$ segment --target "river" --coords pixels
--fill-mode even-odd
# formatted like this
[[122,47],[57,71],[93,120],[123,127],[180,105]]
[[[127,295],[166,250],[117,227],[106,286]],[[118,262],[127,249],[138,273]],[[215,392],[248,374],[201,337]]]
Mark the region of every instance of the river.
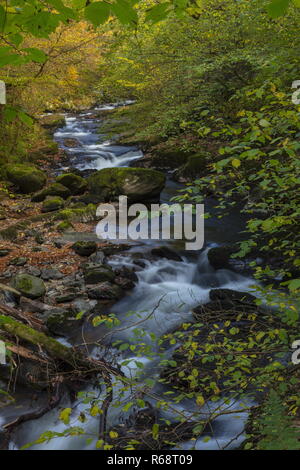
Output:
[[[157,339],[185,322],[193,320],[191,310],[198,305],[208,302],[210,289],[214,286],[242,291],[251,291],[252,279],[226,269],[215,270],[208,264],[207,251],[210,247],[236,240],[239,232],[243,227],[243,220],[238,212],[233,212],[222,220],[215,217],[205,220],[205,249],[198,253],[185,253],[177,240],[166,243],[180,253],[183,261],[175,261],[163,258],[155,260],[149,258],[149,253],[153,247],[162,245],[161,241],[149,241],[133,245],[130,250],[110,258],[109,262],[113,267],[118,266],[136,267],[135,259],[138,253],[141,268],[137,269],[138,283],[134,289],[114,306],[112,311],[120,321],[120,325],[112,329],[107,329],[103,327],[87,328],[85,333],[89,340],[97,341],[104,337],[103,343],[110,345],[117,341],[124,342],[136,347],[133,352],[129,349],[117,354],[117,363],[122,364],[122,369],[128,377],[136,377],[135,392],[142,390],[147,379],[155,379],[150,394],[146,399],[154,408],[158,397],[164,397],[167,405],[158,411],[160,420],[178,421],[179,416],[186,416],[197,423],[201,418],[216,409],[237,410],[241,408],[241,412],[233,417],[229,415],[220,416],[214,420],[212,434],[208,440],[204,434],[196,440],[177,443],[174,449],[218,450],[223,448],[230,449],[237,448],[244,439],[243,431],[247,413],[243,411],[246,402],[233,401],[229,403],[222,400],[212,403],[207,403],[201,408],[191,399],[185,398],[178,403],[174,403],[174,395],[164,394],[169,391],[174,392],[157,381],[162,351],[157,345]],[[121,166],[134,166],[134,161],[142,157],[142,153],[138,148],[122,146],[108,139],[101,131],[102,118],[92,118],[94,112],[113,108],[112,105],[75,115],[66,115],[66,125],[55,133],[54,138],[68,154],[70,167],[87,170]],[[80,422],[79,417],[88,405],[84,404],[81,398],[75,405],[71,418],[71,425],[83,427],[87,435],[55,438],[46,443],[35,445],[33,449],[95,449],[95,442],[89,442],[86,438],[97,434],[99,417],[89,417],[85,423]],[[41,433],[48,430],[63,432],[66,426],[58,419],[59,409],[54,409],[39,419],[27,422],[20,426],[13,436],[10,448],[15,449],[38,438]],[[129,425],[132,408],[124,412],[123,408],[133,391],[123,390],[122,384],[117,381],[114,386],[114,405],[108,409],[108,427],[121,424]],[[166,186],[161,196],[161,201],[168,202],[182,186],[168,178]],[[139,353],[141,341],[151,348],[153,354],[144,356]],[[79,145],[71,148],[64,146],[65,139],[76,139]],[[103,346],[93,348],[91,354],[97,356],[103,353]],[[163,350],[163,358],[169,358],[175,346]],[[104,390],[95,390],[92,386],[85,392],[106,395]],[[68,406],[70,403],[67,396],[61,406]],[[136,335],[136,324],[140,324],[140,333]],[[106,354],[114,354],[113,348]],[[209,200],[207,210],[211,209]]]

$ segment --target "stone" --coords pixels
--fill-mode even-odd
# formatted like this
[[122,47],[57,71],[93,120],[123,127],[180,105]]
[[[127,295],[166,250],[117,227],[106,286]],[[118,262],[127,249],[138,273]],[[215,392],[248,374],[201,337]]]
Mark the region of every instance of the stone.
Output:
[[179,255],[173,250],[166,246],[162,246],[162,247],[152,249],[151,252],[152,255],[162,258],[164,258],[175,261],[182,261],[182,259],[180,255]]
[[207,166],[209,162],[211,162],[212,157],[209,153],[205,152],[200,152],[196,154],[189,156],[186,163],[180,167],[174,172],[173,177],[174,181],[185,182],[192,181],[195,179],[205,175],[207,171]]
[[65,186],[59,183],[53,183],[53,184],[34,194],[31,199],[32,202],[41,202],[45,200],[47,196],[58,196],[64,199],[66,199],[71,196],[71,193],[69,189]]
[[21,164],[9,164],[11,165],[6,165],[5,170],[7,178],[11,182],[17,186],[22,193],[31,193],[42,189],[46,182],[47,177],[45,173],[33,166],[29,166]]
[[11,265],[18,266],[24,266],[27,262],[27,258],[23,257],[16,257],[18,258],[11,259],[9,264]]
[[166,178],[164,174],[155,170],[139,168],[105,168],[87,178],[89,187],[89,191],[94,197],[96,202],[110,201],[117,200],[119,195],[123,195],[127,196],[130,202],[158,201],[161,192],[164,187]]
[[27,297],[34,299],[44,296],[46,292],[46,288],[44,282],[40,278],[27,274],[18,274],[12,279],[11,284],[12,287],[23,294],[26,298]]
[[111,284],[110,282],[103,282],[98,284],[94,287],[90,289],[89,289],[87,293],[89,298],[93,299],[102,300],[118,300],[122,297],[124,293],[123,291],[119,286]]
[[85,268],[84,275],[85,283],[88,284],[95,284],[99,282],[103,282],[107,281],[110,282],[114,281],[115,277],[115,273],[113,272],[111,268],[105,265],[97,265]]
[[57,196],[57,197],[50,198],[45,200],[42,206],[42,212],[45,213],[59,210],[63,208],[64,206],[64,200],[60,197]]
[[89,256],[95,252],[96,252],[97,248],[97,244],[95,242],[89,241],[77,241],[77,242],[73,244],[71,248],[75,251],[75,253],[81,256]]
[[56,178],[56,183],[60,183],[61,184],[69,189],[72,195],[78,195],[82,194],[86,191],[87,187],[87,183],[85,179],[78,175],[76,175],[72,173],[66,173],[61,175]]
[[10,249],[0,249],[0,257],[4,257],[8,255],[11,251]]
[[53,268],[46,268],[41,271],[41,278],[44,280],[55,280],[62,279],[64,276],[65,275],[58,270]]
[[220,269],[229,268],[229,263],[231,255],[233,254],[235,250],[232,246],[221,246],[219,247],[215,247],[210,249],[207,254],[210,265],[215,269]]

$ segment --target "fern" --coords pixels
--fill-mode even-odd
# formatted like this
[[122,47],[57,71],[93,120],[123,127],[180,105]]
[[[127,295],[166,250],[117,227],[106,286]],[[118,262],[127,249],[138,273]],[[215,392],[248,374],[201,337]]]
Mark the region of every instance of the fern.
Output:
[[288,416],[284,405],[281,398],[275,390],[272,390],[269,395],[268,399],[264,405],[261,416],[258,421],[258,425],[262,438],[258,444],[258,449],[263,450],[300,450],[300,430],[294,426],[292,417]]

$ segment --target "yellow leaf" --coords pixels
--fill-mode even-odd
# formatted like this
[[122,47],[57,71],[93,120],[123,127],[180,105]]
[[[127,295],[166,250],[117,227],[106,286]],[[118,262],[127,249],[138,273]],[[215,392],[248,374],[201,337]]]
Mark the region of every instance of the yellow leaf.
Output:
[[235,158],[235,159],[232,160],[231,163],[234,168],[237,168],[241,165],[241,161],[240,160]]

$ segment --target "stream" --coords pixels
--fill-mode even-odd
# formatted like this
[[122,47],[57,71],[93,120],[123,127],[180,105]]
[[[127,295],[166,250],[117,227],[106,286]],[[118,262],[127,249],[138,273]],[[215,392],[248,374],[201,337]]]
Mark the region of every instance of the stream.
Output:
[[[137,256],[143,266],[137,269],[138,282],[135,288],[115,305],[112,311],[122,323],[118,326],[109,330],[103,326],[87,329],[86,336],[91,341],[98,341],[104,336],[103,347],[94,347],[90,354],[100,358],[104,347],[118,341],[137,346],[133,352],[129,348],[121,353],[113,348],[106,354],[115,354],[116,359],[127,377],[136,377],[135,391],[142,389],[147,379],[155,379],[150,394],[146,401],[155,407],[156,397],[163,398],[170,405],[159,410],[159,419],[167,419],[172,422],[178,421],[179,416],[190,417],[195,423],[215,409],[242,410],[236,416],[226,415],[215,418],[209,440],[204,434],[196,440],[177,443],[174,450],[187,450],[191,449],[204,450],[233,449],[238,447],[244,439],[243,432],[247,414],[242,407],[249,407],[250,403],[235,401],[228,402],[221,399],[217,402],[207,403],[201,408],[191,399],[186,398],[177,403],[167,397],[176,396],[177,392],[170,390],[156,380],[159,374],[159,361],[170,357],[176,345],[162,351],[157,346],[154,335],[158,338],[192,319],[191,310],[198,305],[208,302],[210,289],[217,287],[249,292],[253,283],[252,279],[226,269],[214,270],[210,265],[207,258],[207,251],[210,247],[228,243],[237,240],[239,231],[244,227],[240,213],[236,210],[221,220],[215,217],[205,220],[205,247],[201,252],[185,253],[178,240],[164,243],[180,253],[183,261],[175,261],[164,258],[156,260],[149,259],[149,252],[155,247],[164,245],[162,241],[147,241],[133,244],[132,248],[120,254],[112,256],[109,261],[112,267],[122,266],[138,268],[135,262]],[[121,166],[134,166],[134,161],[142,157],[142,152],[135,147],[121,146],[98,131],[102,118],[91,118],[94,112],[113,108],[115,106],[107,106],[73,116],[67,115],[66,125],[55,133],[54,138],[69,156],[70,167],[87,170]],[[86,436],[78,436],[54,438],[47,443],[36,445],[32,449],[95,449],[95,441],[89,443],[86,438],[98,433],[99,417],[89,417],[85,423],[79,421],[80,414],[89,406],[84,403],[80,397],[71,416],[70,426],[79,426],[85,429]],[[63,433],[65,426],[58,418],[59,410],[55,409],[38,419],[19,425],[9,448],[16,449],[29,442],[36,440],[43,431],[50,430]],[[119,425],[129,426],[133,408],[126,411],[122,409],[128,401],[132,391],[123,391],[121,383],[115,382],[114,387],[114,404],[108,410],[108,427]],[[161,202],[168,202],[183,185],[177,184],[168,177],[166,186],[161,196]],[[143,342],[151,347],[152,355],[142,356],[137,352],[142,339],[136,333],[136,326],[138,322]],[[80,144],[71,148],[64,145],[65,139],[76,139]],[[105,390],[96,390],[91,387],[85,391],[105,397]],[[65,401],[60,404],[60,408],[71,404],[66,396]],[[167,391],[172,391],[174,395],[165,395]],[[205,209],[210,210],[210,201]],[[148,314],[154,310],[153,316]]]

